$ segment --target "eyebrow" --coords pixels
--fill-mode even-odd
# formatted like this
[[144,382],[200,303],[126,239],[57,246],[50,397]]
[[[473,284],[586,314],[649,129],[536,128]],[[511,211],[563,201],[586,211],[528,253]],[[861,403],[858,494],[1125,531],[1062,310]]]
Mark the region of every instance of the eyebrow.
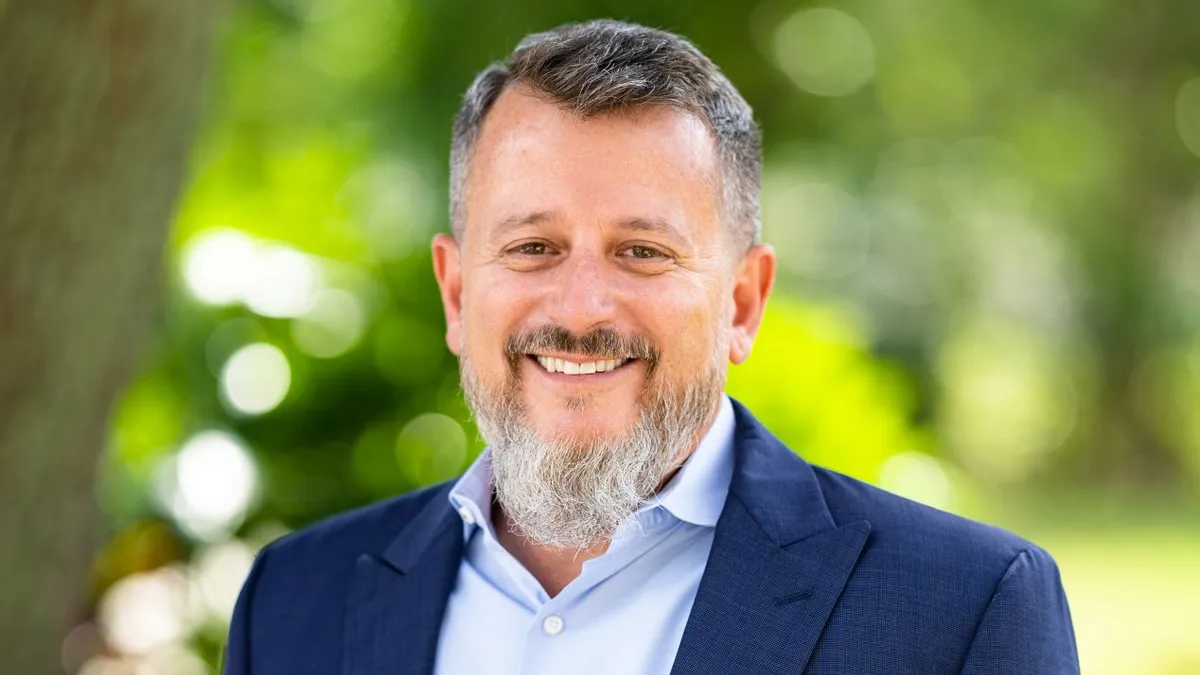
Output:
[[661,233],[681,242],[686,242],[687,240],[676,227],[666,220],[661,218],[652,218],[633,217],[619,220],[617,224],[620,228],[637,231]]
[[549,212],[543,211],[530,212],[532,213],[514,215],[501,220],[492,230],[491,237],[496,238],[501,236],[511,230],[526,226],[539,224],[552,219],[553,215]]
[[[621,229],[664,234],[673,239],[680,242],[688,241],[676,227],[667,220],[662,218],[650,218],[634,216],[621,219],[616,222],[616,226]],[[541,224],[556,218],[557,214],[547,211],[537,211],[529,213],[513,215],[498,222],[491,232],[491,238],[498,238],[513,230],[528,226]]]

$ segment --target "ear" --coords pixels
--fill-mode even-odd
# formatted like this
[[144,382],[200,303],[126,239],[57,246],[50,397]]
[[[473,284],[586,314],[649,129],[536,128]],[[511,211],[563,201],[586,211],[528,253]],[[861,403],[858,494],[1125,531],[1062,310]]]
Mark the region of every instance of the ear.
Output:
[[445,337],[448,348],[456,355],[460,355],[462,343],[462,283],[461,256],[458,244],[450,235],[439,233],[432,240],[432,253],[434,272],[439,287],[445,315],[447,328]]
[[729,358],[732,363],[741,364],[749,357],[754,340],[760,327],[766,304],[774,283],[776,267],[776,256],[772,246],[765,244],[759,244],[752,247],[743,258],[734,273],[732,331]]

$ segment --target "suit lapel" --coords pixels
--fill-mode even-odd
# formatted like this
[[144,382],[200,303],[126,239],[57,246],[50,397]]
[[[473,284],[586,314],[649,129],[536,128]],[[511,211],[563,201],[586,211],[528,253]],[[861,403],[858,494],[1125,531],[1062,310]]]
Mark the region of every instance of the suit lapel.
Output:
[[345,623],[344,675],[429,675],[433,672],[438,638],[446,605],[457,575],[462,552],[462,523],[445,498],[448,487],[437,492],[422,511],[389,546],[382,555],[364,554],[357,559],[348,593]]
[[716,527],[713,547],[671,671],[673,675],[693,675],[744,672],[798,675],[803,671],[872,529],[865,519],[837,526],[828,510],[812,468],[766,431],[741,405],[735,402],[737,459],[731,491]]

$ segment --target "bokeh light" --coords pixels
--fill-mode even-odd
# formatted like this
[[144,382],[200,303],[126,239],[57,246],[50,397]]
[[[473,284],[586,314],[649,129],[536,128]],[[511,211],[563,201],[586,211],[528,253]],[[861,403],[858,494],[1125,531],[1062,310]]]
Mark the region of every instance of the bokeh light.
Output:
[[203,549],[193,563],[192,576],[195,591],[210,617],[220,623],[226,623],[232,615],[240,589],[252,566],[255,553],[248,545],[235,539]]
[[412,479],[419,484],[433,483],[450,478],[461,470],[466,457],[467,445],[467,436],[460,423],[447,415],[436,413],[424,413],[410,420],[402,429],[396,441],[396,450],[399,460],[410,469]]
[[188,533],[202,539],[220,539],[239,524],[256,496],[258,485],[258,473],[253,460],[244,446],[234,437],[221,431],[207,430],[192,436],[175,455],[161,464],[155,483],[159,499],[169,510],[179,525]]
[[251,238],[235,230],[227,229],[215,229],[188,243],[183,255],[183,275],[188,287],[197,298],[204,302],[219,305],[241,301],[247,288],[251,285],[256,263],[255,244]]
[[286,246],[275,244],[263,244],[236,230],[222,228],[206,231],[190,240],[183,253],[182,270],[184,281],[197,299],[210,304],[223,305],[241,302],[258,314],[269,317],[294,317],[302,315],[311,308],[321,287],[321,272],[317,264],[308,256]]
[[247,415],[263,414],[276,408],[286,397],[291,383],[291,372],[287,357],[275,346],[265,343],[255,343],[240,348],[229,358],[220,375],[222,398],[234,412]]
[[286,246],[264,246],[258,250],[254,261],[253,274],[243,292],[244,301],[251,310],[263,316],[272,317],[294,317],[302,315],[312,307],[320,287],[320,272],[315,263],[307,256]]
[[953,488],[950,478],[938,459],[928,454],[916,452],[901,452],[887,459],[880,470],[879,484],[886,489],[900,495],[946,511],[953,506]]
[[143,655],[184,638],[189,632],[188,599],[188,587],[185,575],[175,567],[165,567],[154,571],[130,575],[110,587],[100,602],[98,609],[99,620],[107,644],[119,653],[133,655]]
[[778,25],[773,42],[773,54],[777,64],[800,89],[822,96],[844,96],[854,93],[870,81],[875,71],[875,49],[870,35],[860,21],[840,10],[829,8],[800,9]]
[[138,661],[133,659],[114,657],[103,655],[98,655],[85,662],[76,675],[139,675],[137,671]]
[[318,295],[312,307],[302,316],[292,322],[292,337],[298,347],[307,354],[320,358],[333,358],[341,355],[356,345],[364,333],[366,318],[362,302],[352,293],[338,289],[329,289]]
[[79,673],[86,663],[103,653],[106,648],[103,637],[98,626],[92,621],[87,621],[73,628],[64,639],[61,648],[61,663],[64,673],[71,674]]
[[212,671],[207,663],[196,653],[184,645],[177,644],[153,651],[138,663],[135,675],[211,675]]

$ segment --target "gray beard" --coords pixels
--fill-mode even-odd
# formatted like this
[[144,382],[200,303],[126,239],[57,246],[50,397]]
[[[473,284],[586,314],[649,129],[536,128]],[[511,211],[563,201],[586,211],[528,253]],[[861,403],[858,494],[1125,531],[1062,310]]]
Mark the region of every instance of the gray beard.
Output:
[[[662,479],[678,467],[715,414],[724,385],[723,362],[716,354],[705,371],[679,387],[651,383],[639,399],[641,410],[631,430],[623,436],[579,438],[562,435],[548,440],[540,438],[528,424],[518,380],[512,372],[501,391],[491,392],[475,375],[464,350],[459,364],[463,390],[481,434],[490,447],[495,497],[513,525],[514,532],[546,547],[584,549],[611,539],[615,532],[655,491]],[[587,401],[572,401],[572,407],[585,406]]]

